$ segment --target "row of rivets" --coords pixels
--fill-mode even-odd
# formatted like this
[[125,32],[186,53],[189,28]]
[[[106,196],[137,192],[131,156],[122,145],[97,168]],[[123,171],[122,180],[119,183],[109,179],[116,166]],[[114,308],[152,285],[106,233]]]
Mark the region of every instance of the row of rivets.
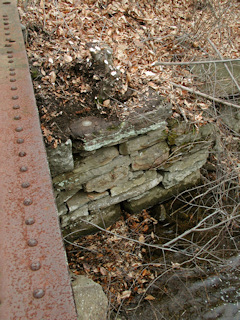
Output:
[[[12,45],[15,41],[8,37],[6,41],[5,47],[8,48],[7,53],[8,63],[12,65],[14,62],[14,56],[12,48],[11,49]],[[5,33],[6,36],[10,36],[10,29],[8,19],[8,15],[4,14],[3,17],[3,21]],[[41,298],[45,295],[45,291],[41,288],[33,290],[33,297],[37,299]],[[14,67],[10,67],[9,69],[10,83],[16,83],[16,71]],[[30,270],[34,271],[38,271],[41,267],[41,263],[38,261],[30,263]],[[29,239],[26,244],[30,247],[34,247],[38,245],[37,239]],[[24,206],[28,206],[32,205],[33,201],[31,198],[26,198],[22,201]],[[26,226],[30,226],[35,223],[35,219],[31,217],[25,220]],[[16,134],[24,132],[24,128],[20,125],[15,127]],[[26,189],[30,187],[30,182],[22,182],[21,188]],[[16,143],[23,146],[25,142],[24,138],[17,138]],[[28,171],[28,166],[21,166],[19,169],[21,173]],[[27,156],[27,153],[24,151],[19,151],[18,156],[22,158]],[[12,105],[12,110],[20,110],[21,108],[19,104]],[[18,89],[17,85],[12,85],[10,88],[11,91],[17,91]],[[12,119],[17,121],[21,120],[21,116],[18,114]],[[12,100],[18,100],[19,96],[16,94],[12,96]],[[2,4],[12,4],[7,1]]]

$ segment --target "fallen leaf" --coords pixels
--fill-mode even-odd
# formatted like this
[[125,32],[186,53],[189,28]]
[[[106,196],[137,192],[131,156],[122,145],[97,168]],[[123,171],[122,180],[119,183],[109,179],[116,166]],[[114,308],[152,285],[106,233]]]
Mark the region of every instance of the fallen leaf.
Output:
[[144,299],[150,301],[157,299],[151,295],[147,295]]
[[53,71],[51,71],[49,75],[50,79],[49,77],[51,83],[53,83],[51,84],[55,83],[56,77],[56,73]]
[[65,54],[64,56],[64,60],[66,63],[70,63],[73,59],[70,55]]
[[100,267],[100,273],[105,276],[108,275],[108,271],[103,267]]
[[121,301],[123,299],[129,298],[131,295],[131,290],[125,290],[127,291],[123,291],[120,297]]
[[103,106],[105,107],[109,107],[110,105],[110,99],[106,99],[108,100],[103,101]]

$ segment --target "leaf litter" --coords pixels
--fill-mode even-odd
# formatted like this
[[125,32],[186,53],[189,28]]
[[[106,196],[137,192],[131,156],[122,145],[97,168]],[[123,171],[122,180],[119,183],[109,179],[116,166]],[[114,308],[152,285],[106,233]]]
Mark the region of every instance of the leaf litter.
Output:
[[[42,126],[45,143],[55,146],[69,137],[69,123],[74,119],[90,115],[94,115],[107,118],[111,117],[126,118],[137,103],[136,94],[146,91],[149,86],[170,102],[173,109],[173,117],[186,119],[199,126],[207,122],[201,110],[207,110],[212,102],[181,88],[176,88],[173,84],[179,84],[192,89],[198,89],[198,84],[190,70],[190,66],[157,64],[161,62],[171,62],[169,63],[209,60],[219,60],[214,49],[209,43],[208,39],[217,47],[222,59],[239,59],[240,40],[239,29],[240,21],[238,16],[240,7],[239,1],[225,0],[197,1],[191,0],[157,1],[150,2],[145,0],[93,1],[70,0],[66,1],[40,1],[34,0],[30,1],[18,0],[19,11],[22,22],[26,27],[25,40]],[[105,43],[113,50],[114,66],[119,69],[122,86],[121,93],[116,89],[114,94],[108,99],[97,104],[94,98],[95,88],[98,82],[88,69],[91,58],[88,46],[90,42]]]
[[[162,263],[152,263],[147,262],[146,256],[148,256],[147,250],[143,243],[154,243],[158,241],[158,237],[154,235],[153,227],[157,222],[145,209],[140,215],[130,215],[126,213],[125,218],[118,221],[106,230],[112,231],[111,235],[104,232],[100,232],[96,234],[84,236],[67,245],[67,251],[69,266],[74,275],[86,275],[96,282],[100,283],[104,290],[108,295],[112,305],[116,308],[125,300],[127,304],[131,303],[134,297],[145,293],[146,288],[150,281],[154,280],[158,273],[157,270],[163,268]],[[153,296],[147,295],[145,300],[154,300]],[[134,242],[129,238],[138,240]]]

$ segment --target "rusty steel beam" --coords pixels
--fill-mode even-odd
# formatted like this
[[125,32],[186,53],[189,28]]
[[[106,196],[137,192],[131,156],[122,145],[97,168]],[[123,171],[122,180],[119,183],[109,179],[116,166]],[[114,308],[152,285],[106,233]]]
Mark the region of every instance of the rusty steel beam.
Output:
[[51,185],[51,181],[37,111],[19,19],[15,0],[0,0],[0,255],[0,320],[75,320],[77,317],[62,239]]

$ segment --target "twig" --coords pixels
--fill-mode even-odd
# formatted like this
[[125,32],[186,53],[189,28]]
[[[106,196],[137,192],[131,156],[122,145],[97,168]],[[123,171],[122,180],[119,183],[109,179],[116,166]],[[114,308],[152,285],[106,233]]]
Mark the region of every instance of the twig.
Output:
[[214,212],[203,219],[194,227],[190,229],[187,230],[180,235],[176,237],[168,242],[162,245],[164,248],[167,247],[168,247],[179,240],[183,238],[187,235],[193,232],[202,232],[211,230],[216,228],[226,223],[226,222],[230,222],[232,220],[240,217],[240,215],[229,217],[227,219],[220,222],[216,224],[209,227],[201,228],[199,228],[203,223],[204,222],[210,218],[218,213],[220,211],[216,211]]
[[65,242],[69,244],[82,249],[90,252],[98,254],[98,251],[92,250],[93,249],[89,249],[86,247],[84,247],[72,242],[65,239],[64,240]]
[[43,5],[44,19],[43,26],[43,30],[45,30],[46,26],[46,18],[45,5],[45,0],[43,1]]
[[170,83],[175,87],[180,88],[189,92],[203,97],[209,100],[211,100],[228,106],[240,109],[240,105],[234,104],[226,101],[222,99],[211,96],[201,92],[185,86],[171,82]]
[[224,64],[224,65],[232,80],[236,86],[239,92],[240,92],[240,85],[239,87],[238,83],[233,75],[229,69],[226,63],[224,62],[223,62],[224,60],[221,55],[220,53],[212,41],[209,38],[207,39],[210,44],[216,52],[217,53],[219,57],[222,61]]
[[177,241],[183,238],[187,235],[193,232],[203,224],[204,222],[218,213],[218,211],[216,211],[211,214],[207,216],[203,219],[195,226],[192,228],[187,230],[178,236],[173,239],[169,241],[164,244],[163,243],[163,247],[168,247]]
[[211,60],[197,61],[179,62],[164,62],[158,61],[153,63],[151,66],[157,66],[164,65],[168,66],[181,65],[192,65],[199,64],[216,63],[231,62],[240,61],[240,59],[226,59],[222,60]]

